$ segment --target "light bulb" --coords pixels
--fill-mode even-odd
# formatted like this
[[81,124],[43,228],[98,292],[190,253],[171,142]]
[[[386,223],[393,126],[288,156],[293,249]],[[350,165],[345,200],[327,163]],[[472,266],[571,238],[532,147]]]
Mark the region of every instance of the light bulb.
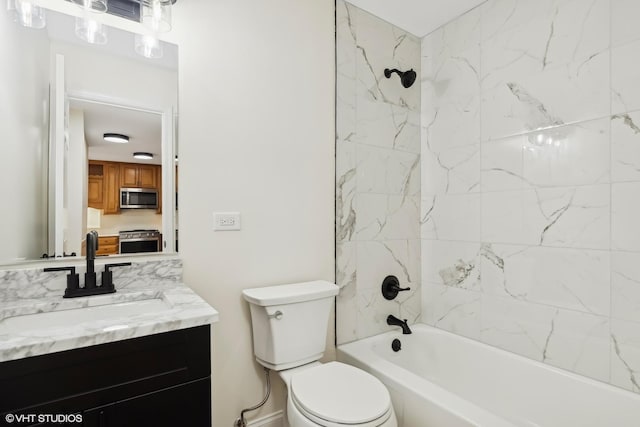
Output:
[[34,4],[29,0],[9,0],[7,4],[7,9],[13,17],[14,21],[19,23],[25,27],[37,29],[43,29],[46,25],[46,20],[44,8]]
[[95,20],[88,17],[80,18],[82,17],[76,17],[76,23],[75,34],[81,39],[92,44],[102,45],[107,43],[107,27]]
[[163,48],[161,42],[155,37],[151,35],[146,35],[136,34],[135,39],[135,51],[139,54],[147,58],[154,59],[161,58],[163,55]]
[[102,13],[106,12],[108,8],[106,0],[70,0],[76,4],[87,12]]
[[159,0],[150,0],[149,2],[143,3],[142,18],[142,23],[150,30],[155,33],[167,32],[171,30],[171,4],[164,2],[164,3]]

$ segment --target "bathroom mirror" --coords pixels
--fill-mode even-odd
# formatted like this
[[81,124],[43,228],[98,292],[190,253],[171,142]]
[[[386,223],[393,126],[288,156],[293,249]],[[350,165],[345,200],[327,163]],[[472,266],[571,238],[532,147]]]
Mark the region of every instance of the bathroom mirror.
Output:
[[[108,26],[106,44],[90,44],[76,35],[76,17],[46,9],[46,27],[41,29],[25,28],[14,21],[4,5],[0,9],[0,56],[4,65],[0,68],[0,122],[3,135],[0,171],[3,207],[0,211],[0,235],[4,236],[0,250],[0,266],[42,259],[42,256],[83,255],[84,235],[93,228],[112,246],[107,256],[120,254],[119,238],[124,231],[156,231],[157,252],[175,252],[177,248],[176,178],[177,174],[177,46],[162,42],[162,58],[146,58],[136,52],[135,34]],[[154,190],[157,194],[157,206],[119,208],[122,188]],[[129,143],[107,143],[104,136],[107,132],[129,136]],[[153,252],[151,244],[144,246],[131,244],[121,253]],[[133,158],[134,152],[152,153],[153,159]],[[103,186],[96,190],[96,181],[103,172]],[[100,173],[96,165],[105,168]]]

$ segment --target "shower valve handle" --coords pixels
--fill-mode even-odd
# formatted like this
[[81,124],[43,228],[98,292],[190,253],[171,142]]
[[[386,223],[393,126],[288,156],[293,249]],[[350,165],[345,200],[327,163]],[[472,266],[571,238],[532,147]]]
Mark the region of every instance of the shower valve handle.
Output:
[[399,292],[404,291],[409,291],[411,287],[402,288],[400,287],[398,277],[390,275],[386,277],[383,281],[382,286],[382,294],[386,300],[392,300],[396,298]]

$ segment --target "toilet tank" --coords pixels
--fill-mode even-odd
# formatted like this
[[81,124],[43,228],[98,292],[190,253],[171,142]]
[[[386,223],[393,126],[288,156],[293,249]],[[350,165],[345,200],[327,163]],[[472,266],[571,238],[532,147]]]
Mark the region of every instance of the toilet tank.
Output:
[[284,285],[243,290],[243,296],[250,304],[254,353],[258,362],[264,366],[278,371],[303,365],[320,359],[325,351],[326,337],[329,317],[334,298],[339,289],[335,284],[325,281],[314,281]]

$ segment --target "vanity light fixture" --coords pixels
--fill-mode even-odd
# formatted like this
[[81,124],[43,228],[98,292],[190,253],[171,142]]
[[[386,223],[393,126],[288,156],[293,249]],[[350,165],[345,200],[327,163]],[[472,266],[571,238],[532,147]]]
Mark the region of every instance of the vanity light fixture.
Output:
[[172,27],[171,18],[171,8],[172,2],[167,0],[145,0],[141,2],[142,4],[142,17],[141,21],[144,26],[154,33],[162,33],[170,31]]
[[107,12],[108,8],[106,0],[70,0],[79,6],[86,11],[97,13],[103,13]]
[[153,155],[152,153],[144,152],[135,152],[133,155],[134,158],[138,159],[147,160],[151,160],[153,159]]
[[135,51],[146,58],[153,59],[163,58],[163,47],[156,34],[170,31],[172,27],[171,18],[171,8],[176,0],[141,0],[142,11],[141,22],[150,32],[146,34],[137,34],[135,38]]
[[114,133],[104,133],[103,135],[103,139],[108,142],[117,143],[128,143],[129,141],[129,137],[125,135]]
[[7,0],[7,9],[14,22],[20,23],[24,27],[36,29],[43,29],[46,25],[46,17],[44,8],[35,4],[30,0]]

